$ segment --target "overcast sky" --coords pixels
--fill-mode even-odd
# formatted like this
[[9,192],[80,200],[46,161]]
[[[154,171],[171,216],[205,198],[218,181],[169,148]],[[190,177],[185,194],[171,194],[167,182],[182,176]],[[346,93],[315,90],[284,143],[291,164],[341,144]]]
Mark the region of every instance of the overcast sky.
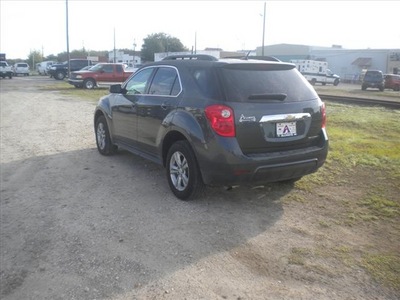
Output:
[[[146,1],[68,0],[69,22],[69,37],[70,51],[77,49],[96,50],[112,50],[114,46],[114,28],[115,34],[116,48],[127,48],[140,50],[144,38],[153,33],[163,32],[179,39],[189,49],[195,46],[199,50],[209,47],[217,47],[227,51],[252,50],[262,45],[264,3],[266,3],[265,45],[285,43],[324,46],[341,45],[347,49],[365,49],[400,48],[400,27],[399,23],[400,1],[325,1],[190,1]],[[0,0],[0,53],[6,53],[7,58],[26,58],[32,50],[43,51],[45,56],[66,51],[66,0],[27,1],[17,0]]]

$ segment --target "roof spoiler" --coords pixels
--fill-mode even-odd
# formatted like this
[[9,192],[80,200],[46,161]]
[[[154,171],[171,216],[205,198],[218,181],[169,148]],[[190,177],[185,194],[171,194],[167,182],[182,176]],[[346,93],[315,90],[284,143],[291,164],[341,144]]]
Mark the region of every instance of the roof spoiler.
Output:
[[212,61],[218,61],[218,59],[213,56],[209,55],[201,54],[198,54],[194,55],[174,55],[168,56],[162,59],[163,60],[195,60]]

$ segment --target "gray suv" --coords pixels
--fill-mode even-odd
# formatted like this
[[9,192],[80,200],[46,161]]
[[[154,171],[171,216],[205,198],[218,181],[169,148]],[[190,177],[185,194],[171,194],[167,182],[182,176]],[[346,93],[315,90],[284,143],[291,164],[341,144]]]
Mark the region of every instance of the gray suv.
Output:
[[313,88],[296,69],[294,65],[274,60],[268,61],[244,59],[217,59],[206,56],[175,56],[140,67],[125,83],[111,86],[110,94],[100,99],[94,113],[94,125],[98,151],[104,155],[110,155],[120,147],[166,167],[166,177],[173,193],[181,200],[192,198],[207,185],[222,185],[226,186],[296,180],[315,171],[324,164],[328,150],[328,137],[325,129],[326,119],[325,106]]
[[381,91],[384,91],[384,85],[385,85],[383,72],[379,70],[367,70],[363,78],[362,83],[361,89],[364,90],[368,88],[377,88]]

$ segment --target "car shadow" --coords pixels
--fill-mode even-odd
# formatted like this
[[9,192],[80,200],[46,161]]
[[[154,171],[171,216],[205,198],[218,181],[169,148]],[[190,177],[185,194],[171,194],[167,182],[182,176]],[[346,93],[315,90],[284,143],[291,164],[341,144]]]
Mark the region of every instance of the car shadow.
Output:
[[168,275],[211,255],[230,250],[244,244],[250,239],[270,230],[283,214],[281,199],[293,189],[289,184],[271,184],[254,188],[244,186],[228,190],[222,187],[208,187],[203,197],[193,201],[181,201],[174,197],[168,186],[165,171],[162,167],[123,151],[113,156],[101,156],[96,149],[86,149],[5,163],[1,165],[1,230],[0,234],[2,249],[1,293],[2,299],[29,299],[32,286],[41,286],[39,299],[58,299],[59,295],[65,295],[66,299],[82,299],[109,298],[126,292]]

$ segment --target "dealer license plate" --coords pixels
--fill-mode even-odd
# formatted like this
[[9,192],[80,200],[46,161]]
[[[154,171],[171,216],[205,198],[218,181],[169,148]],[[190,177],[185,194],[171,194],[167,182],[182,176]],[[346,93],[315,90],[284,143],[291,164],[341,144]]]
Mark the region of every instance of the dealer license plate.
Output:
[[276,131],[277,137],[288,137],[295,136],[297,135],[296,126],[296,122],[285,122],[283,123],[276,123]]

